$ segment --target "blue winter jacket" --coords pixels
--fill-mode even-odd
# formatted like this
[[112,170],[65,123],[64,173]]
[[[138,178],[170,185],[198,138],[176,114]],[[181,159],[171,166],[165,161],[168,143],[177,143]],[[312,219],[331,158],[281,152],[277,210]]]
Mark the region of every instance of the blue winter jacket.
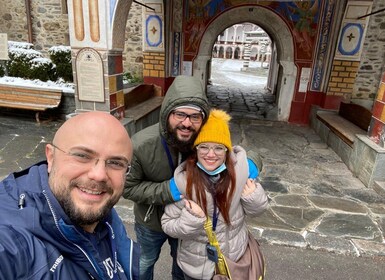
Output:
[[94,234],[90,235],[77,226],[73,225],[52,193],[48,184],[47,163],[42,162],[20,172],[11,174],[0,183],[0,279],[59,279],[63,280],[78,279],[139,279],[139,246],[128,238],[124,225],[114,209],[104,221],[99,223]]

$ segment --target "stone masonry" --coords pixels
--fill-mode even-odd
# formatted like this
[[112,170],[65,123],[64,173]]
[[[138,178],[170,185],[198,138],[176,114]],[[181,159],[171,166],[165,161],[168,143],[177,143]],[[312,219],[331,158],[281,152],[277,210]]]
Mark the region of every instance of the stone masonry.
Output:
[[[377,90],[381,80],[384,64],[385,21],[384,12],[379,13],[371,16],[369,22],[360,63],[354,84],[353,89],[351,89],[351,83],[347,84],[346,90],[352,91],[351,99],[356,101],[370,108],[376,96]],[[67,13],[64,0],[31,0],[31,10],[33,41],[36,49],[45,52],[53,45],[69,45],[68,26],[68,22]],[[126,25],[124,56],[123,60],[124,70],[129,72],[134,76],[139,77],[143,77],[143,59],[142,42],[143,38],[142,29],[142,6],[133,2],[129,14]],[[1,3],[0,18],[0,33],[7,33],[9,40],[20,41],[28,41],[27,20],[25,4],[25,0],[3,0]],[[372,10],[373,12],[381,10],[385,7],[385,0],[374,0]]]
[[[370,16],[369,23],[366,35],[359,67],[353,90],[352,99],[367,99],[374,100],[381,80],[384,67],[385,43],[385,11],[383,11],[374,15]],[[378,11],[385,8],[385,0],[377,0],[373,1],[372,12]]]

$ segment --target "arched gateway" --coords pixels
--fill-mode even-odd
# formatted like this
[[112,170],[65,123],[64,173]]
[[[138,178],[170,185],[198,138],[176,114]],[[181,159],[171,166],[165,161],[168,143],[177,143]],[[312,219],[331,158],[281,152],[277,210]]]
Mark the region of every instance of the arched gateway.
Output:
[[297,68],[294,62],[294,48],[293,39],[288,27],[282,18],[269,9],[259,6],[242,6],[231,9],[225,11],[219,15],[210,23],[205,31],[199,46],[199,51],[193,63],[193,75],[198,77],[207,82],[208,78],[208,64],[211,58],[213,46],[218,35],[225,29],[237,23],[248,22],[256,24],[266,31],[272,40],[276,51],[276,61],[272,61],[270,72],[270,82],[272,85],[273,93],[277,96],[278,114],[277,119],[287,121],[290,113],[291,103],[294,93],[294,89],[297,73]]
[[[122,87],[122,52],[124,48],[124,32],[125,24],[132,1],[109,1],[101,2],[72,0],[68,1],[71,44],[75,78],[78,93],[95,91],[95,94],[75,97],[77,111],[96,109],[106,111],[118,116],[124,114],[124,99]],[[282,18],[273,11],[262,6],[248,5],[235,7],[224,11],[214,18],[206,28],[200,42],[199,49],[193,61],[193,76],[199,76],[204,82],[208,81],[208,63],[211,58],[213,45],[219,33],[233,24],[245,22],[251,22],[263,28],[273,41],[273,48],[276,52],[273,57],[269,80],[269,85],[276,97],[278,109],[278,120],[288,121],[297,73],[297,68],[294,62],[294,47],[292,35],[289,28]],[[97,77],[101,72],[91,71],[98,68],[97,63],[103,64],[103,77]],[[76,69],[90,69],[89,75],[77,72]],[[92,82],[98,79],[103,82],[98,85]],[[93,56],[94,61],[86,59]]]

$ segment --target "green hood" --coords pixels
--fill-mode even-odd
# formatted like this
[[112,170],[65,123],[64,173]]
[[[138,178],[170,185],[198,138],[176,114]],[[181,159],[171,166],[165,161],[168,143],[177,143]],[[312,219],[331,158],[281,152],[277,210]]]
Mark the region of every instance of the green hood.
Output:
[[198,78],[190,76],[179,76],[175,78],[172,84],[169,88],[163,101],[161,108],[159,125],[160,133],[167,143],[169,139],[169,134],[167,130],[167,122],[169,114],[173,111],[173,109],[179,106],[191,104],[195,105],[200,107],[204,113],[204,122],[206,121],[209,114],[210,107],[209,106],[208,101],[201,82]]

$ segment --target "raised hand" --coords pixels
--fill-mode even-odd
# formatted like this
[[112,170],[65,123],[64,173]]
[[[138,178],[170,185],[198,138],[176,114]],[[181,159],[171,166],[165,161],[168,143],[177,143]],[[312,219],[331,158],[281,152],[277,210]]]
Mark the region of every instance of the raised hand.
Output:
[[185,203],[185,206],[188,210],[190,212],[194,215],[202,218],[205,217],[205,214],[201,207],[198,204],[191,200],[184,199]]

